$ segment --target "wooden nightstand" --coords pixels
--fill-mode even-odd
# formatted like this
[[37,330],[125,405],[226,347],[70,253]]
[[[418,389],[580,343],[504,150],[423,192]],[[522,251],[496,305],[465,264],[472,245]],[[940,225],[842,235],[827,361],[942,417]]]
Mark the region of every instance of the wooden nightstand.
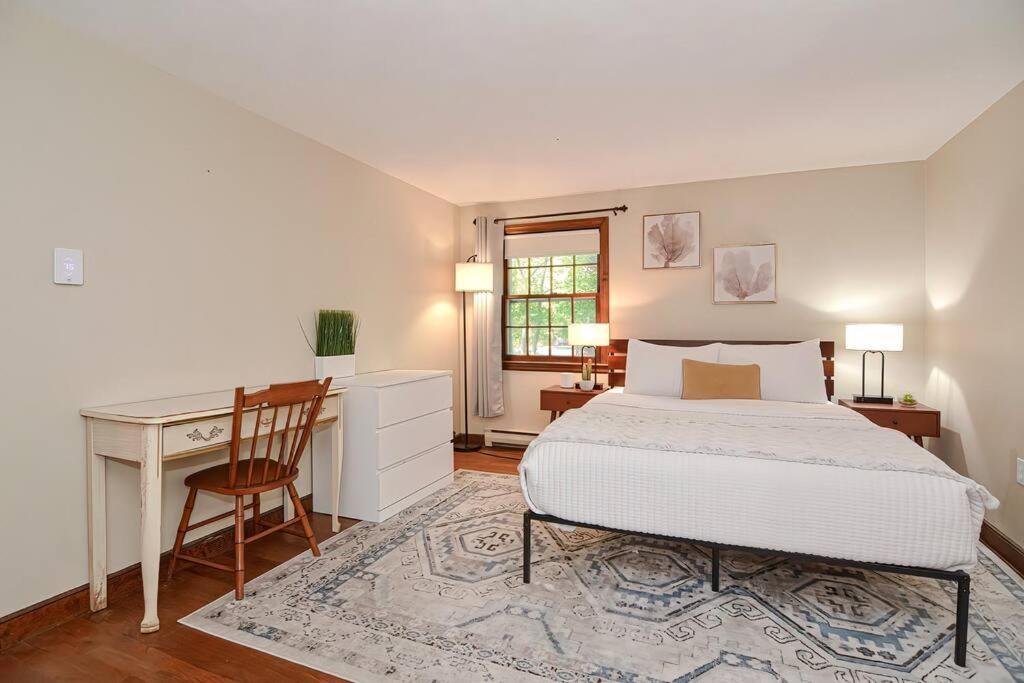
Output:
[[553,385],[540,390],[540,408],[551,412],[551,422],[567,410],[581,407],[594,397],[606,391],[608,387],[586,391],[574,388],[563,388],[558,385]]
[[852,409],[864,416],[879,426],[894,429],[904,433],[914,440],[918,445],[923,445],[923,436],[940,437],[940,411],[919,403],[912,407],[905,407],[898,403],[888,404],[857,403],[850,399],[839,399],[839,405]]

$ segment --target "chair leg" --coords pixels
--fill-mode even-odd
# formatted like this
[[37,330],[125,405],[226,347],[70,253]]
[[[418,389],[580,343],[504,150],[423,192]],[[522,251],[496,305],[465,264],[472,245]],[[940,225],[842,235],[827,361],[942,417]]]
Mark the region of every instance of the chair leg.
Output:
[[291,498],[296,515],[300,518],[305,534],[313,555],[319,557],[321,554],[317,541],[300,498],[293,484],[289,483],[287,486],[288,492]]
[[170,559],[168,570],[167,580],[170,581],[173,576],[177,558],[181,551],[189,522],[193,510],[197,492],[197,488],[190,488],[185,504]]
[[260,518],[261,514],[260,505],[260,494],[256,492],[253,496],[253,512],[252,520],[253,522],[252,527],[254,535],[260,530]]
[[235,596],[238,601],[244,598],[245,569],[245,561],[244,557],[245,547],[245,511],[244,496],[235,496]]

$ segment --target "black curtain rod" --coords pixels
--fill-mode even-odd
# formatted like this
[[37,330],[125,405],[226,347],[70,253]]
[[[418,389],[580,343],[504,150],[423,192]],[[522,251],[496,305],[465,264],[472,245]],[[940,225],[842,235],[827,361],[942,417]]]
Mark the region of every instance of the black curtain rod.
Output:
[[[619,212],[624,212],[628,211],[628,206],[622,204],[621,206],[579,211],[544,214],[522,216],[499,218],[494,219],[494,223],[501,222],[505,222],[513,220],[518,220],[542,218],[566,216],[605,212],[612,212],[614,216]],[[476,225],[476,219],[472,222]]]

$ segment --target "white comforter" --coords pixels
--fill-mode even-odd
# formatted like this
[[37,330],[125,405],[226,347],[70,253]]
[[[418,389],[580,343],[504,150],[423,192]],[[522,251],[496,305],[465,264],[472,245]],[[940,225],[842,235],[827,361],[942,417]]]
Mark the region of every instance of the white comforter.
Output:
[[948,569],[968,568],[976,561],[975,546],[985,508],[998,503],[977,483],[960,476],[898,432],[877,427],[855,412],[837,406],[761,401],[692,401],[621,393],[613,390],[555,421],[528,449],[520,466],[521,487],[532,510],[566,519],[633,531],[856,560]]

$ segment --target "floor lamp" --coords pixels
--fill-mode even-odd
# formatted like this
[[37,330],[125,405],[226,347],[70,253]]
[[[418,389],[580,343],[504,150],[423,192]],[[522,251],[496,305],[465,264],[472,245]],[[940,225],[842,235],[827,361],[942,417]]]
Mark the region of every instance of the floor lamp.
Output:
[[462,293],[463,372],[463,406],[464,430],[462,434],[456,436],[453,446],[455,451],[462,452],[478,451],[483,444],[479,441],[471,441],[469,432],[468,419],[470,408],[468,404],[468,362],[467,339],[466,292],[494,292],[494,275],[493,264],[476,262],[477,256],[473,255],[465,262],[455,264],[455,290]]

